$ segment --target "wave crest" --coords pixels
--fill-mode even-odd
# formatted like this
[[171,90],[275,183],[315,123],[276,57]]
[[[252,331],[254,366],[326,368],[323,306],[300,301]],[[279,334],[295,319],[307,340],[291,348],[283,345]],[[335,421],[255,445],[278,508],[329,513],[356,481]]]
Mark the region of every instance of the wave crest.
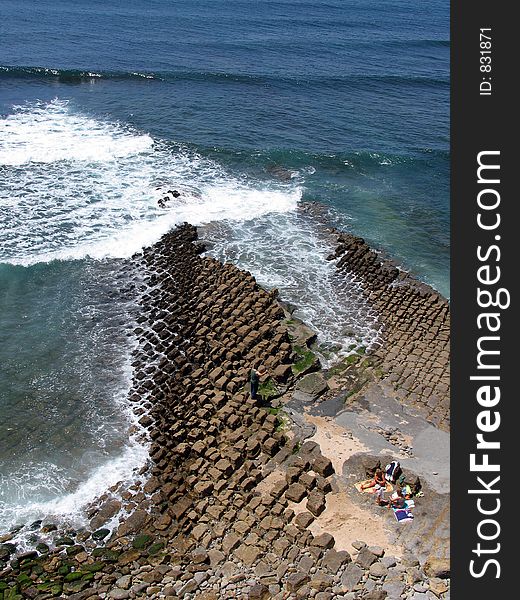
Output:
[[[0,121],[0,166],[4,171],[0,186],[0,209],[3,225],[0,235],[0,261],[24,265],[55,260],[114,257],[128,257],[156,241],[177,223],[188,221],[196,225],[221,220],[252,220],[268,213],[293,211],[302,194],[297,182],[259,181],[231,175],[216,163],[180,145],[166,143],[117,123],[103,122],[76,111],[67,101],[55,100],[49,104],[35,103],[15,108],[13,113]],[[157,203],[171,188],[181,191],[180,197],[161,206]]]

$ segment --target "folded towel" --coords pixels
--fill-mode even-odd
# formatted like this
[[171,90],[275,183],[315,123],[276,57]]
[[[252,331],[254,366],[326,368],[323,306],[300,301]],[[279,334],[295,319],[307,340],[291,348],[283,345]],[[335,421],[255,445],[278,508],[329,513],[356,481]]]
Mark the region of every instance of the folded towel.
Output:
[[412,521],[414,517],[410,509],[406,508],[402,509],[397,509],[393,509],[395,517],[398,522],[403,522]]

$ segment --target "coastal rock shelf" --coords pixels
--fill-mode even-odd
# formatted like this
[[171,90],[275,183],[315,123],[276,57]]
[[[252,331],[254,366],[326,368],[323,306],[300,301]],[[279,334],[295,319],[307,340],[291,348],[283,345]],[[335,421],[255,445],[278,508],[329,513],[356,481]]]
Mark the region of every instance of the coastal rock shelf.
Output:
[[[276,291],[266,292],[249,273],[200,255],[203,250],[195,228],[186,223],[164,236],[160,242],[144,252],[142,259],[146,285],[141,298],[142,312],[135,332],[139,342],[134,355],[134,377],[130,397],[151,452],[146,483],[109,491],[89,510],[90,528],[79,531],[55,531],[54,543],[17,556],[14,544],[0,544],[0,599],[66,597],[81,600],[151,598],[216,600],[245,599],[351,599],[444,598],[448,590],[449,564],[421,566],[411,557],[403,559],[385,554],[385,549],[357,541],[353,553],[337,547],[335,538],[327,531],[311,532],[312,526],[327,509],[329,495],[337,489],[337,475],[330,459],[322,454],[319,444],[299,438],[281,411],[250,399],[246,388],[251,367],[262,362],[270,373],[262,388],[289,397],[298,378],[306,375],[293,367],[297,359],[288,334],[285,312],[276,299]],[[405,286],[403,306],[392,329],[389,313],[399,298],[386,285],[374,286],[372,299],[388,317],[387,345],[398,348],[398,326],[416,305]],[[412,326],[404,327],[406,348],[416,342]],[[338,257],[352,249],[346,236],[339,248]],[[432,320],[436,325],[443,314],[441,302]],[[52,531],[47,523],[41,523],[41,530]],[[393,369],[394,359],[389,358],[387,367]],[[418,388],[412,386],[404,400]]]
[[370,305],[377,311],[382,328],[383,343],[373,351],[373,355],[380,360],[380,367],[388,382],[393,385],[396,397],[401,401],[415,408],[437,427],[449,431],[450,415],[450,310],[448,301],[429,286],[418,281],[370,248],[362,238],[350,234],[337,232],[338,243],[335,253],[330,258],[336,259],[337,269],[341,272],[348,272],[355,275],[363,290]]

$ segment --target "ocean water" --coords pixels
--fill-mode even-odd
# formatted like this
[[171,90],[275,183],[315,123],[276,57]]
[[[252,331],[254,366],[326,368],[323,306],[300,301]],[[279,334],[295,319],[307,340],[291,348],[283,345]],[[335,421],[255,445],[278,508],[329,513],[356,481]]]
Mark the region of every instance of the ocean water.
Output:
[[[356,282],[339,278],[326,258],[332,248],[319,223],[300,207],[307,202],[319,202],[330,223],[364,237],[443,294],[449,297],[449,2],[436,0],[426,4],[403,0],[348,1],[148,0],[31,0],[2,0],[0,7],[0,531],[47,515],[80,518],[79,508],[110,484],[133,477],[146,459],[146,449],[128,430],[135,424],[125,400],[131,378],[132,325],[140,289],[140,274],[129,258],[182,220],[205,226],[211,254],[240,265],[298,307],[297,312],[318,331],[320,342],[333,358],[355,344],[370,345],[379,336],[378,322],[360,299]],[[161,207],[157,202],[175,188],[182,194]]]

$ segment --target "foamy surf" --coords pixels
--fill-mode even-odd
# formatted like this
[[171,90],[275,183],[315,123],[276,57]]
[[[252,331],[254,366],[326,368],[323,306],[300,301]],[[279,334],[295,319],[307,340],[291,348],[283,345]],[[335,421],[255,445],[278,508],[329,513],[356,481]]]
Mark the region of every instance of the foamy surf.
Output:
[[313,218],[302,213],[269,214],[255,222],[234,223],[232,229],[223,223],[214,225],[204,232],[204,238],[212,242],[210,254],[223,261],[229,261],[254,274],[260,284],[268,288],[276,287],[279,291],[281,299],[293,304],[296,308],[295,315],[317,332],[321,358],[324,366],[329,366],[340,358],[362,347],[368,349],[380,340],[381,328],[375,312],[367,305],[361,288],[354,278],[337,272],[334,262],[326,259],[334,249],[333,242],[322,233]]
[[[56,100],[48,104],[32,104],[15,108],[14,112],[0,121],[0,165],[4,166],[4,180],[0,188],[0,208],[3,224],[0,236],[0,261],[12,264],[27,265],[43,262],[85,258],[128,257],[155,242],[175,224],[188,221],[196,225],[213,221],[256,219],[269,213],[294,211],[302,193],[297,184],[263,183],[235,177],[228,173],[219,165],[183,147],[167,144],[117,123],[100,121],[73,110],[67,102]],[[182,191],[180,197],[160,206],[159,202],[171,188]]]
[[[317,331],[325,365],[362,345],[369,347],[379,336],[377,320],[365,305],[355,281],[342,280],[326,257],[332,248],[317,231],[312,222],[297,211],[307,171],[303,169],[284,181],[260,181],[228,173],[222,166],[178,144],[167,143],[119,123],[102,121],[77,111],[67,102],[56,100],[48,104],[34,103],[17,108],[0,122],[0,163],[4,176],[0,186],[0,262],[28,267],[35,264],[86,259],[127,258],[154,244],[175,225],[186,221],[196,225],[212,224],[216,232],[212,254],[252,272],[264,287],[278,287],[283,298],[298,306],[297,315]],[[53,466],[40,465],[40,475],[25,485],[22,476],[2,484],[20,487],[8,500],[0,496],[1,530],[41,518],[70,520],[78,527],[85,523],[84,507],[116,482],[133,480],[148,456],[145,445],[133,438],[102,464],[91,467],[74,485]],[[175,189],[181,193],[176,199],[168,192]],[[121,392],[126,399],[130,383]],[[29,531],[26,527],[20,534],[22,539]],[[159,201],[167,196],[163,207]]]
[[[0,425],[0,437],[5,445],[0,450],[0,534],[22,526],[13,539],[23,549],[33,534],[31,523],[40,519],[77,528],[86,525],[85,509],[111,486],[121,482],[132,485],[148,459],[147,440],[128,399],[133,373],[131,363],[136,342],[131,334],[137,309],[138,288],[142,283],[141,274],[135,266],[119,261],[83,263],[55,263],[35,269],[4,268],[2,272],[6,286],[4,310],[0,315],[0,340],[7,351],[2,354],[1,374],[12,374],[14,367],[19,375],[7,378],[0,391],[3,421]],[[15,306],[10,304],[9,287],[15,280],[20,297]],[[65,296],[66,306],[60,301]]]
[[[31,531],[30,526],[31,522],[42,519],[49,523],[64,523],[77,529],[89,524],[84,510],[90,503],[117,484],[122,484],[122,489],[127,485],[133,484],[139,479],[138,472],[148,458],[148,448],[140,441],[132,440],[118,457],[112,458],[93,471],[88,478],[78,485],[74,491],[67,493],[65,489],[67,482],[67,477],[52,465],[35,465],[30,472],[31,484],[24,481],[24,473],[19,473],[20,477],[12,477],[4,483],[11,488],[16,487],[19,498],[18,502],[3,502],[0,496],[0,511],[1,519],[0,532],[8,531],[19,525],[25,525],[24,529],[19,531],[16,540],[20,548],[24,548],[24,542]],[[37,500],[40,496],[52,496],[52,498]],[[40,477],[34,477],[39,471]],[[64,481],[60,483],[60,474]]]
[[43,163],[47,164],[62,161],[87,162],[105,162],[140,153],[150,149],[154,140],[148,135],[128,135],[123,130],[81,114],[74,114],[68,107],[68,102],[56,100],[47,104],[39,103],[14,107],[14,112],[0,121],[0,165],[9,166],[20,166],[31,163]]

